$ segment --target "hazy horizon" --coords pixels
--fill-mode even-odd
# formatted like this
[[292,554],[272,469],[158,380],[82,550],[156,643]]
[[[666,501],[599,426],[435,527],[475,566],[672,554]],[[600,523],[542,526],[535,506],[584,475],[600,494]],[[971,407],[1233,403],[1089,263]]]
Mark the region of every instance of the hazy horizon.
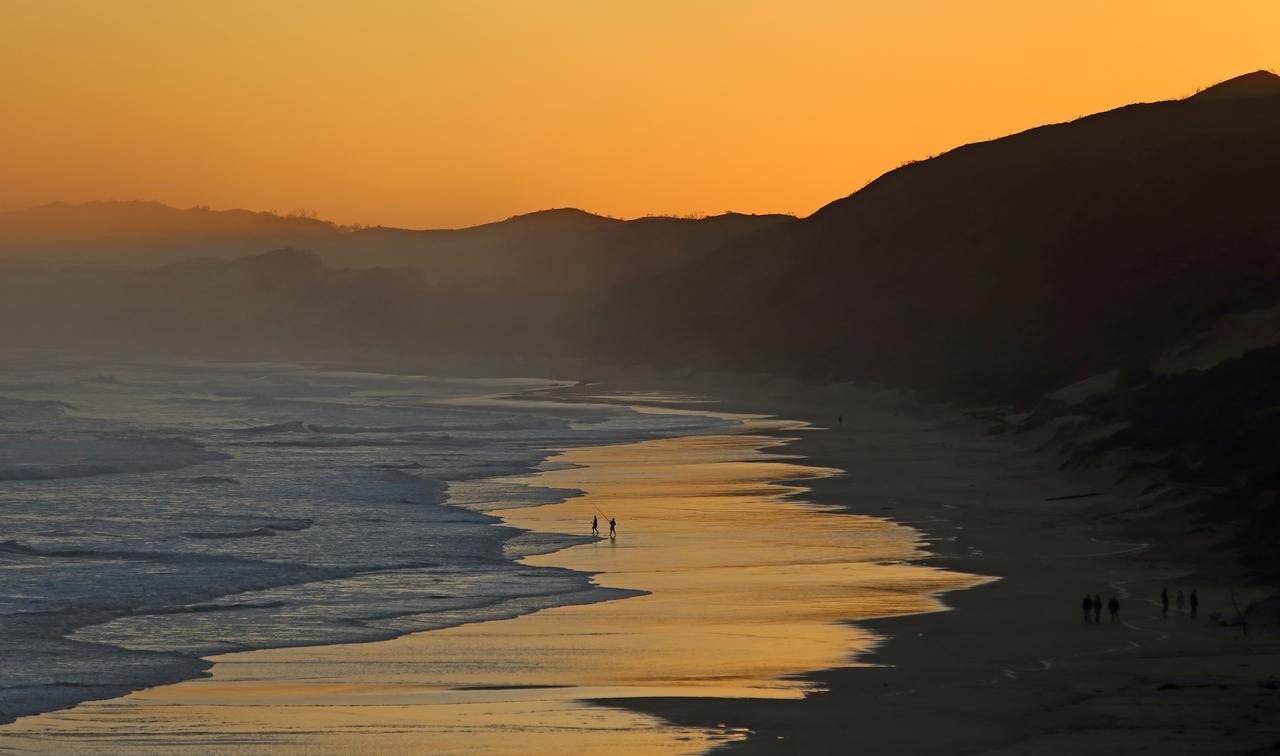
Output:
[[737,215],[806,217],[780,211],[752,213],[729,209],[714,213],[647,213],[631,216],[617,216],[581,207],[544,207],[456,226],[402,226],[368,223],[360,221],[340,222],[309,209],[300,208],[286,211],[275,208],[258,208],[232,205],[217,207],[202,203],[187,206],[175,204],[152,198],[119,198],[111,197],[73,202],[59,199],[33,205],[0,208],[0,213],[16,214],[55,206],[78,207],[94,205],[156,205],[178,211],[203,211],[215,213],[234,213],[241,212],[272,215],[282,218],[298,218],[331,224],[340,229],[382,228],[409,231],[463,230],[546,213],[577,212],[610,220],[627,221],[650,219],[703,219],[726,215]]

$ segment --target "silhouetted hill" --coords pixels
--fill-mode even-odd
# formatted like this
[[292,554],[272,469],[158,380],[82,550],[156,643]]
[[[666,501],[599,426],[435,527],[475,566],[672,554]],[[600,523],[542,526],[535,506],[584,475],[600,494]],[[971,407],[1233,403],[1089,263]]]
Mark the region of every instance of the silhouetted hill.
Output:
[[1280,301],[1280,226],[1276,212],[1280,166],[1280,97],[1267,93],[1280,79],[1262,72],[1219,85],[1186,100],[1136,105],[951,151],[935,158],[903,166],[795,224],[765,231],[695,263],[688,269],[618,294],[598,322],[593,344],[618,356],[652,354],[665,361],[772,370],[828,379],[866,378],[970,397],[1028,396],[1114,366],[1143,364],[1156,351],[1225,314]]
[[1280,95],[1280,77],[1269,71],[1257,71],[1233,78],[1207,88],[1197,93],[1188,99],[1201,101],[1275,96]]
[[577,208],[552,208],[548,209],[515,215],[503,220],[472,227],[472,229],[501,228],[526,231],[535,229],[542,230],[553,228],[577,230],[585,226],[599,228],[613,226],[627,222],[619,219],[596,215]]

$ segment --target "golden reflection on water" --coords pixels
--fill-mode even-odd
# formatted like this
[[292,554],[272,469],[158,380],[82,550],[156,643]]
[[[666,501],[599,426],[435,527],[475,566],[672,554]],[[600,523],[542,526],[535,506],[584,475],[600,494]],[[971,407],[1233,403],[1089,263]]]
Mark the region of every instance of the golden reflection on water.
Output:
[[800,697],[812,688],[798,673],[844,665],[874,642],[874,635],[844,620],[936,610],[935,592],[976,585],[982,578],[901,562],[918,553],[916,531],[880,519],[846,514],[790,498],[802,480],[833,472],[795,463],[770,452],[780,441],[746,434],[678,438],[566,451],[535,479],[538,485],[582,489],[586,494],[561,504],[496,511],[514,526],[542,532],[585,532],[594,513],[618,518],[619,537],[524,560],[594,573],[600,585],[646,591],[648,595],[603,603],[559,607],[524,616],[417,634],[379,643],[256,651],[218,656],[210,678],[150,689],[127,696],[21,720],[0,730],[0,746],[46,750],[165,750],[187,745],[203,752],[556,753],[696,753],[739,733],[679,728],[647,715],[581,703],[583,699],[646,696]]

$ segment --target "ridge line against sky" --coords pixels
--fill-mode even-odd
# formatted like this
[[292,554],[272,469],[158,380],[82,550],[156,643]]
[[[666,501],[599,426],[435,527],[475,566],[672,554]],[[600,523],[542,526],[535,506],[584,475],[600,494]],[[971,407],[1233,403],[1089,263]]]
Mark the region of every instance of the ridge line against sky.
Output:
[[962,4],[931,0],[902,4],[825,0],[786,4],[755,0],[600,4],[583,1],[415,3],[375,0],[361,5],[291,0],[180,3],[8,0],[0,11],[0,95],[10,107],[0,128],[0,210],[115,197],[150,197],[169,205],[311,210],[338,223],[420,228],[460,228],[550,207],[577,207],[612,216],[782,212],[804,216],[900,164],[960,146],[1137,102],[1175,99],[1243,72],[1280,67],[1271,32],[1280,27],[1280,4],[1265,0],[1106,3],[1094,0],[1063,4],[983,0]]
[[652,213],[630,217],[613,216],[575,207],[549,207],[453,227],[416,227],[354,223],[340,223],[310,211],[283,212],[273,209],[260,209],[241,207],[212,207],[208,205],[178,206],[153,199],[137,198],[130,199],[109,198],[74,202],[58,200],[38,205],[9,209],[0,209],[0,217],[29,215],[56,208],[69,208],[151,206],[176,213],[201,212],[213,214],[238,214],[264,215],[287,221],[294,220],[326,225],[339,232],[378,230],[411,232],[464,231],[537,217],[572,214],[611,222],[626,223],[651,220],[688,221],[711,220],[727,216],[797,218],[798,216],[782,213],[742,213],[732,210],[711,214],[690,213],[681,215]]

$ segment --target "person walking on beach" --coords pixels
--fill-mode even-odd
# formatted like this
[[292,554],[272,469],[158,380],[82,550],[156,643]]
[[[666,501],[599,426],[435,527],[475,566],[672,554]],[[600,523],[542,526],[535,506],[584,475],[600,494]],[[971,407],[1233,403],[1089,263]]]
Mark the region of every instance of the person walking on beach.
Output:
[[1185,600],[1184,595],[1182,590],[1178,590],[1176,597],[1176,607],[1179,614],[1182,614],[1184,610]]
[[1092,599],[1091,596],[1086,593],[1081,604],[1083,612],[1085,624],[1091,624]]
[[1120,605],[1117,598],[1113,594],[1108,603],[1108,608],[1112,624],[1118,624],[1119,620],[1118,616]]
[[1167,586],[1162,589],[1161,593],[1162,611],[1162,616],[1167,618],[1167,616],[1169,605],[1169,598],[1167,588]]
[[598,536],[598,517],[594,515],[591,524],[591,529],[593,536]]
[[616,537],[616,519],[610,517],[609,523],[610,525],[609,536],[611,539]]
[[1102,601],[1099,594],[1094,594],[1092,601],[1093,615],[1095,624],[1100,624],[1100,616],[1102,605]]
[[1190,617],[1194,620],[1197,616],[1199,602],[1196,589],[1192,589],[1190,596]]
[[838,420],[838,424],[841,428],[843,425],[843,414],[839,415],[837,419]]

